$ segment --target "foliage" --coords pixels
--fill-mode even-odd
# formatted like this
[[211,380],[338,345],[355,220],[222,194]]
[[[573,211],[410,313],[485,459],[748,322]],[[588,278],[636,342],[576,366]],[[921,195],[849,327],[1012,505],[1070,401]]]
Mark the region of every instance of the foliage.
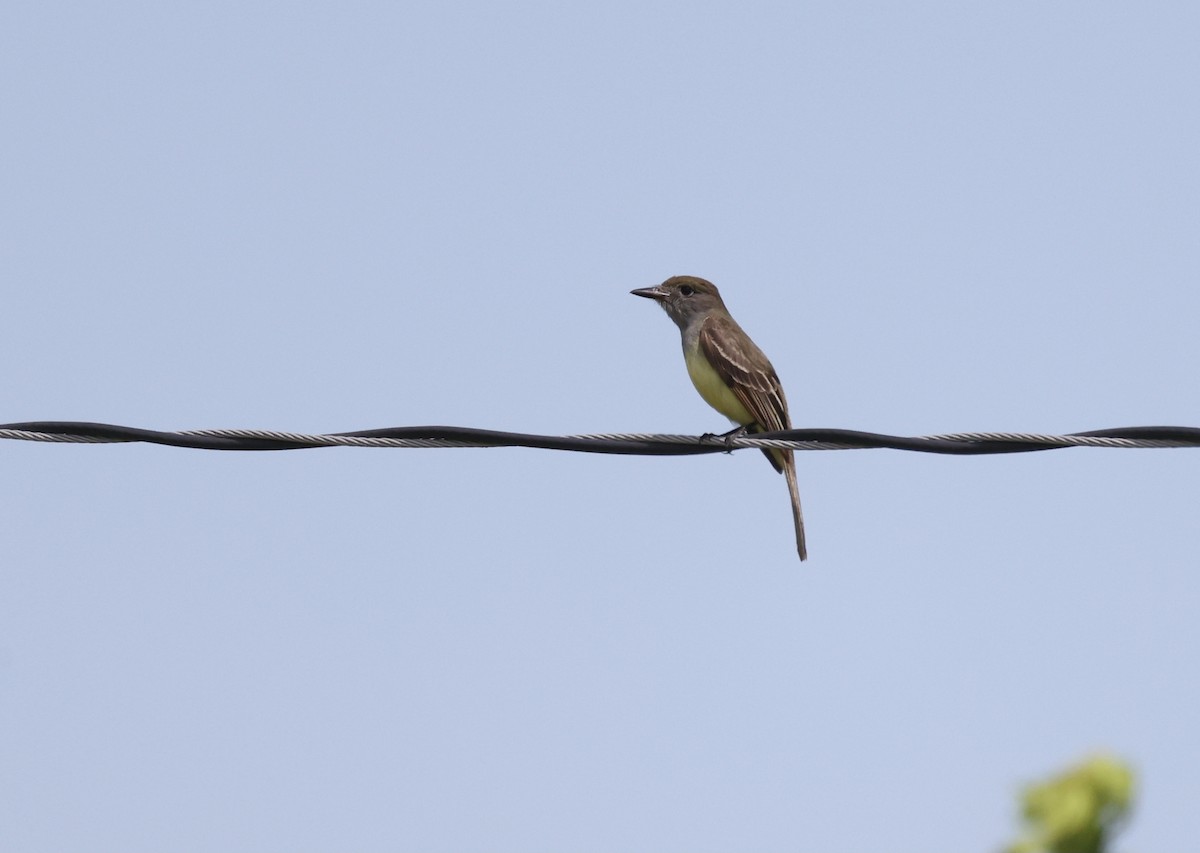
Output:
[[1101,755],[1094,757],[1048,781],[1028,786],[1021,795],[1022,813],[1027,828],[1024,837],[1009,847],[1007,853],[1105,853],[1114,836],[1123,826],[1131,810],[1134,787],[1134,774],[1129,766],[1111,757]]

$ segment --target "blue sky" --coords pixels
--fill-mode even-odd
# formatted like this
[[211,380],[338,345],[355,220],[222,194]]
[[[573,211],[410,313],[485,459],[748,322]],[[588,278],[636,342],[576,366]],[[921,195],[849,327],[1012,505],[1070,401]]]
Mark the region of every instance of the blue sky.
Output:
[[[917,434],[970,430],[1066,431],[1148,424],[1199,425],[1200,207],[1200,13],[1193,4],[267,4],[10,5],[0,28],[0,266],[6,286],[0,327],[2,422],[68,418],[162,429],[257,427],[312,432],[445,423],[541,433],[722,431],[726,424],[691,390],[668,318],[627,292],[682,272],[711,278],[783,377],[796,425]],[[1086,450],[975,459],[876,451],[803,453],[798,461],[812,559],[795,561],[785,485],[756,453],[658,460],[527,450],[348,450],[229,454],[144,446],[1,444],[0,511],[0,850],[955,851],[994,849],[1012,836],[1017,788],[1101,748],[1137,765],[1142,799],[1125,848],[1178,851],[1194,843],[1200,659],[1200,453]]]

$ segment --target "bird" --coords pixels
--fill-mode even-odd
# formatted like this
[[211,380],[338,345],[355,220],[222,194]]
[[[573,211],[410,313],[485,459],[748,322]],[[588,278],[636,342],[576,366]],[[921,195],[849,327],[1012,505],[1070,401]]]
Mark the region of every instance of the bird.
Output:
[[[787,403],[779,377],[768,358],[731,316],[716,286],[703,278],[679,274],[655,286],[631,290],[632,294],[656,301],[679,328],[687,371],[697,391],[708,404],[736,425],[730,436],[739,432],[772,432],[792,428]],[[792,449],[771,448],[762,450],[775,470],[785,476],[790,494],[797,552],[801,561],[808,559],[804,527]]]

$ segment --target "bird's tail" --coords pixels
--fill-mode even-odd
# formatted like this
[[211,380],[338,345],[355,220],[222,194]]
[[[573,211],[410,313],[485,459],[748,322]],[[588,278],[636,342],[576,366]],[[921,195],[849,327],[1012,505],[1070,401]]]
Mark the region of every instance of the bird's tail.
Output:
[[795,531],[796,542],[799,558],[802,562],[807,559],[807,552],[802,511],[795,470],[794,458],[792,450],[782,451],[782,467],[787,483],[790,494]]

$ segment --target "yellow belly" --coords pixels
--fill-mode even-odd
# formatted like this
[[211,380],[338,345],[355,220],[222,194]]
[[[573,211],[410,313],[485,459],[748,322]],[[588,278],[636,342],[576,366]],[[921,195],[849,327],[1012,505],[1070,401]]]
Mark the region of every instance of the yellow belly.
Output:
[[738,425],[747,425],[753,422],[754,418],[728,387],[701,352],[697,346],[685,352],[685,359],[689,375],[695,387],[703,399],[712,407]]

